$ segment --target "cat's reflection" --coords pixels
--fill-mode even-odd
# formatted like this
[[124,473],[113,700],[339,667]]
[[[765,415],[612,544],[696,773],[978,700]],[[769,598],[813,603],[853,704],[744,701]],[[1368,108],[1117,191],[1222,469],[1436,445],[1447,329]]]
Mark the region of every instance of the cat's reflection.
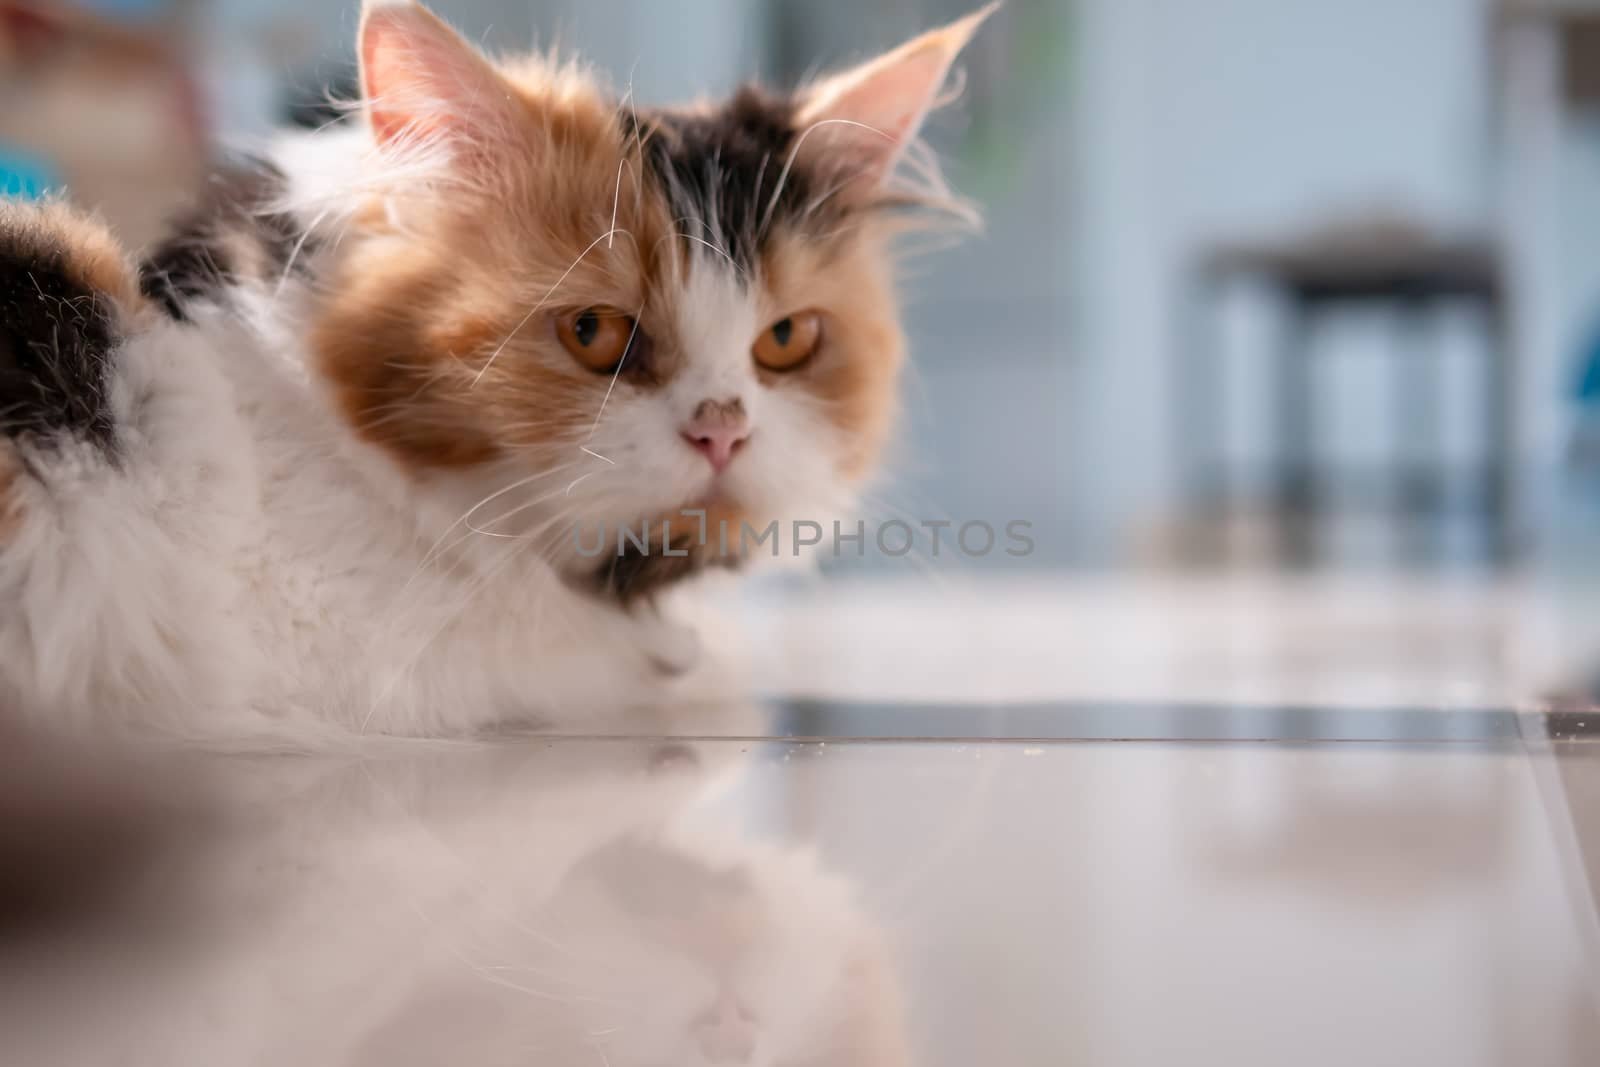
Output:
[[875,1065],[904,1063],[896,999],[881,945],[852,902],[848,888],[818,869],[810,858],[711,833],[675,829],[625,834],[582,856],[538,908],[487,922],[479,921],[420,974],[402,999],[369,1029],[349,1061],[370,1066],[451,1062],[672,1067],[705,1064]]
[[762,803],[738,743],[619,740],[528,743],[326,763],[289,759],[208,764],[205,776],[219,829],[179,856],[167,855],[153,883],[189,934],[185,948],[124,977],[142,1026],[100,1036],[118,1046],[119,1062],[313,1063],[384,1067],[442,1064],[624,1067],[894,1065],[908,1061],[897,993],[885,947],[845,881],[823,869],[811,853],[765,841],[738,827],[735,812]]

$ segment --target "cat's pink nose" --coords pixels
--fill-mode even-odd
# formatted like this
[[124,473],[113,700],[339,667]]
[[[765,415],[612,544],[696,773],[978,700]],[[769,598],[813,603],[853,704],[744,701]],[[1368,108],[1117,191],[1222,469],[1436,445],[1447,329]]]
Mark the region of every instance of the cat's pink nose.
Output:
[[703,401],[682,430],[682,436],[690,446],[704,455],[715,471],[721,472],[750,437],[749,421],[741,400],[736,398],[729,401]]
[[733,456],[749,437],[748,429],[718,428],[684,430],[683,436],[690,445],[705,456],[715,470],[721,472],[731,461]]

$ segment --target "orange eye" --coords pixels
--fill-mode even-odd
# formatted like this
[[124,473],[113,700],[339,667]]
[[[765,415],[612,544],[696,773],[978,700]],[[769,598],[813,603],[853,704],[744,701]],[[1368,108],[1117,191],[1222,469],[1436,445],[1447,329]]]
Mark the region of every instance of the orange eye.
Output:
[[561,314],[555,319],[556,332],[563,346],[581,365],[593,371],[611,373],[620,367],[636,332],[636,324],[630,316],[611,308],[593,307]]
[[819,347],[822,337],[822,317],[817,311],[805,311],[781,319],[761,334],[752,347],[753,358],[762,366],[772,371],[786,371],[796,369],[810,358]]

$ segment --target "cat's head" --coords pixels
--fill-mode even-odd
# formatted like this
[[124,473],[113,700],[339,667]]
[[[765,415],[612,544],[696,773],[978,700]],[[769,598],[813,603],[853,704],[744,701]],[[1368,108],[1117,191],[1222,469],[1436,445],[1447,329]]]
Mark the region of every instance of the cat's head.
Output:
[[920,37],[864,65],[787,95],[744,89],[730,99],[678,109],[648,109],[599,88],[580,68],[536,57],[493,63],[428,11],[411,3],[369,4],[359,34],[363,105],[371,135],[370,172],[312,331],[314,353],[343,410],[360,432],[421,478],[467,486],[477,498],[512,486],[489,518],[504,535],[550,534],[563,547],[572,523],[612,529],[702,506],[738,525],[837,517],[874,469],[891,427],[904,344],[893,283],[891,237],[922,209],[953,206],[930,170],[908,180],[920,126],[985,11]]

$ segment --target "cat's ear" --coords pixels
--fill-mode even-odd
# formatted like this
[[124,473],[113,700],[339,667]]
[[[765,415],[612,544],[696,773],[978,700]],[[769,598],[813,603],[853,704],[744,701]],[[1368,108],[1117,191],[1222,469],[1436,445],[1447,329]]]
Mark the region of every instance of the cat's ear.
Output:
[[907,146],[917,137],[924,119],[937,100],[954,61],[985,20],[1001,5],[997,1],[941,29],[928,32],[865,64],[822,81],[802,97],[797,116],[805,143],[801,148],[823,163],[856,169],[862,189],[873,190],[887,178]]
[[411,142],[441,143],[457,155],[477,155],[512,136],[519,107],[507,84],[487,59],[439,17],[411,0],[366,0],[358,39],[361,86],[374,137],[382,147]]

